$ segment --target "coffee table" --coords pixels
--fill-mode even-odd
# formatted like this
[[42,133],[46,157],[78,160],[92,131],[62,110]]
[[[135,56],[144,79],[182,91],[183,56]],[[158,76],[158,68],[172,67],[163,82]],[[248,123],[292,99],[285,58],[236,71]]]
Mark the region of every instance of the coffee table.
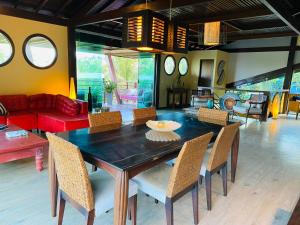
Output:
[[45,139],[31,132],[28,132],[28,136],[24,137],[20,137],[8,139],[5,135],[5,132],[10,131],[18,130],[23,129],[13,125],[9,125],[7,129],[0,132],[0,164],[26,158],[35,157],[36,163],[36,169],[40,172],[43,168],[43,157],[44,151],[47,151],[48,147],[48,141]]

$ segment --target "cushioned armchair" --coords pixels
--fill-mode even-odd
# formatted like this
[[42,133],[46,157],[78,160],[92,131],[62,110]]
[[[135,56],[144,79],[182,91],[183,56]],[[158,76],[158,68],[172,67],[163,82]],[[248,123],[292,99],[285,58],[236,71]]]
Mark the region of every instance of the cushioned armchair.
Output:
[[233,106],[233,110],[234,114],[245,115],[246,117],[246,124],[248,119],[251,115],[259,116],[259,120],[262,121],[265,115],[267,107],[267,104],[268,96],[263,94],[251,94],[251,96],[249,100],[242,104],[238,106]]
[[298,119],[298,115],[300,111],[300,97],[296,96],[293,96],[293,97],[289,99],[287,114],[289,114],[289,112],[293,112],[296,113],[296,120]]

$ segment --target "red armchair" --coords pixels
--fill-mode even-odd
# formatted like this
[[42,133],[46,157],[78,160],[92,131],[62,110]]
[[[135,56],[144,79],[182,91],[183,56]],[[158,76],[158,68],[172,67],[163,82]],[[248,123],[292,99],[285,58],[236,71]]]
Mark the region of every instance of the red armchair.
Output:
[[29,96],[23,95],[12,95],[0,96],[0,101],[7,109],[9,113],[6,117],[0,117],[0,123],[9,124],[14,124],[26,130],[37,129],[44,131],[55,132],[59,132],[76,129],[84,128],[89,126],[88,117],[87,102],[76,100],[75,101],[61,95],[41,94]]

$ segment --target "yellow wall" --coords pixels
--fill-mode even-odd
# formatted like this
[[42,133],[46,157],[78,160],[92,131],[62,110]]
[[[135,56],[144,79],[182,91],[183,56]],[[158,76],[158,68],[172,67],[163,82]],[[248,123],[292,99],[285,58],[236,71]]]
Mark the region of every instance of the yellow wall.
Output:
[[[200,51],[189,51],[187,55],[181,54],[174,54],[176,62],[176,68],[175,73],[171,76],[166,75],[164,69],[164,62],[166,55],[162,55],[161,62],[160,85],[160,101],[159,107],[166,107],[167,92],[167,88],[172,86],[172,83],[175,84],[178,78],[178,63],[181,57],[184,56],[188,58],[189,65],[189,69],[188,74],[181,79],[182,82],[184,82],[184,87],[192,90],[196,90],[198,86],[198,81],[200,69],[200,59],[212,59],[215,61],[214,68],[214,76],[212,79],[213,87],[225,87],[228,74],[227,66],[228,64],[228,53],[217,50],[205,50]],[[221,60],[225,60],[225,78],[224,82],[222,86],[218,86],[216,83],[217,79],[217,66]],[[222,95],[224,91],[215,91],[219,94]]]
[[[167,88],[171,88],[173,86],[175,87],[177,83],[179,73],[178,70],[178,63],[181,57],[187,57],[187,55],[183,54],[173,54],[176,64],[175,72],[170,76],[165,73],[164,66],[164,62],[167,55],[163,54],[161,56],[160,81],[160,90],[159,95],[160,97],[159,102],[159,106],[162,107],[166,107],[167,97]],[[189,82],[188,80],[190,71],[188,71],[188,74],[180,79],[182,84],[183,82],[184,84],[185,87],[189,87]]]
[[[0,15],[0,28],[8,34],[14,42],[15,48],[15,54],[13,60],[7,65],[3,67],[0,67],[0,95],[13,94],[26,94],[47,93],[68,95],[69,90],[68,73],[68,57],[67,53],[68,49],[67,38],[67,28],[62,26],[54,25],[30,20],[7,16]],[[58,56],[56,63],[48,69],[37,69],[29,65],[23,57],[22,48],[24,40],[30,35],[35,33],[40,33],[46,35],[53,40],[57,48]]]

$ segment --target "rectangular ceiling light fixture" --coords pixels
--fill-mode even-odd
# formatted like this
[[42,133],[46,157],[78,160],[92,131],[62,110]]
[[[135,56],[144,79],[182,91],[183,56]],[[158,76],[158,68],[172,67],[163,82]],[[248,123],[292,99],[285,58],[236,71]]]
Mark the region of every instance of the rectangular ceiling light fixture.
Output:
[[207,23],[204,24],[204,45],[208,45],[210,46],[215,45],[219,45],[221,40],[221,22],[219,21],[215,22],[211,22]]
[[135,50],[151,52],[161,52],[166,50],[167,46],[168,22],[166,17],[158,13],[154,12],[150,10],[142,10],[134,13],[130,13],[123,17],[123,27],[122,46],[125,48],[135,49]]

